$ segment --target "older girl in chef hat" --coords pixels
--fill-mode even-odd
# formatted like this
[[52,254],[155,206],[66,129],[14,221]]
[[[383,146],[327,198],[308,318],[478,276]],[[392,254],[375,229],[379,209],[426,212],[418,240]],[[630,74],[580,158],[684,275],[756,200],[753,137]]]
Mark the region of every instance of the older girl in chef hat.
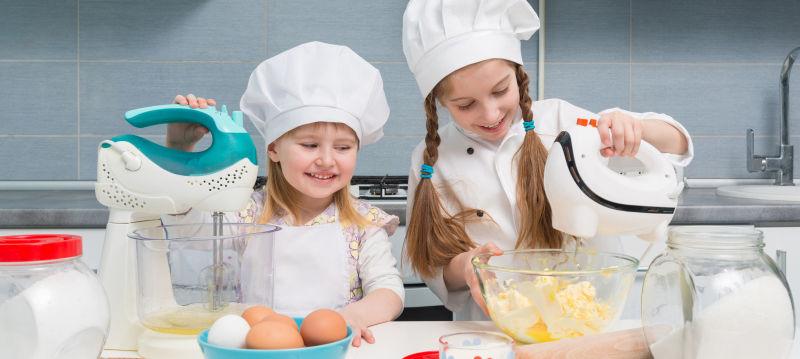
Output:
[[[539,18],[526,0],[410,0],[403,18],[403,50],[424,98],[427,135],[413,153],[409,187],[409,211],[406,250],[413,267],[458,319],[485,318],[485,308],[470,261],[474,255],[485,252],[496,254],[515,248],[561,248],[564,235],[552,227],[550,210],[543,187],[543,172],[548,148],[561,131],[575,124],[577,118],[597,118],[605,156],[633,156],[643,139],[657,147],[677,166],[686,166],[692,158],[692,146],[687,131],[668,115],[653,113],[634,113],[614,108],[596,114],[558,99],[532,101],[528,93],[529,77],[522,65],[521,41],[529,38],[539,29]],[[440,129],[438,104],[453,121]]]
[[[274,310],[282,314],[302,316],[317,308],[337,308],[355,331],[353,346],[359,346],[362,338],[371,344],[375,340],[367,327],[396,318],[403,309],[404,289],[388,239],[398,226],[399,219],[367,203],[350,197],[349,187],[359,149],[380,139],[389,111],[379,71],[347,47],[311,41],[288,50],[261,63],[253,72],[239,105],[264,138],[268,151],[267,183],[264,189],[256,191],[249,207],[236,215],[238,221],[276,224],[282,226],[271,245],[249,245],[244,255],[243,283],[251,283],[243,289],[249,301],[271,303]],[[175,102],[202,107],[209,103],[207,99],[178,96]],[[261,286],[266,283],[271,289],[262,292]]]

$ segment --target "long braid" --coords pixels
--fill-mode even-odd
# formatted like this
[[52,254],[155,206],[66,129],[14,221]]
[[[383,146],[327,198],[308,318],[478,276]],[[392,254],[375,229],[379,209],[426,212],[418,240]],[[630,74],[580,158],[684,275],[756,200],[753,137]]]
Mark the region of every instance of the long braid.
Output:
[[[515,155],[518,161],[517,202],[521,221],[517,240],[516,248],[560,248],[563,244],[562,234],[553,228],[551,220],[552,216],[550,207],[545,194],[543,181],[545,163],[548,152],[538,135],[533,131],[527,131],[522,145]],[[519,90],[519,100],[523,121],[533,121],[532,102],[528,92],[529,78],[522,65],[517,64],[515,69]]]
[[[447,265],[453,257],[474,247],[473,243],[466,233],[465,224],[470,218],[476,218],[477,211],[471,209],[465,210],[453,216],[448,214],[446,210],[442,205],[439,195],[431,179],[421,178],[415,192],[411,216],[408,222],[406,237],[407,252],[412,266],[417,273],[424,277],[432,277],[435,272],[435,268]],[[438,116],[436,106],[436,93],[438,92],[435,88],[426,98],[424,104],[427,120],[426,124],[427,132],[425,139],[426,146],[423,156],[424,164],[434,166],[438,158],[438,146],[441,141],[438,131]]]
[[515,72],[518,83],[519,100],[523,121],[533,121],[532,104],[532,99],[530,98],[528,90],[530,82],[529,76],[522,66],[516,63],[515,68]]
[[438,133],[438,115],[435,102],[435,98],[430,94],[425,100],[424,105],[427,120],[426,123],[426,138],[425,136],[426,147],[423,156],[424,163],[433,166],[436,162],[438,158],[438,147],[441,143],[441,139]]

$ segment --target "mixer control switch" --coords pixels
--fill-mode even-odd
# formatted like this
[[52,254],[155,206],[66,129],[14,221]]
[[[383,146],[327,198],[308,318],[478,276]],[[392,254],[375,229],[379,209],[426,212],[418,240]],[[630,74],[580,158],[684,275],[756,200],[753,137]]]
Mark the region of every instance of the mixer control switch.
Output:
[[125,168],[130,171],[138,171],[141,167],[141,159],[137,156],[129,151],[126,151],[121,154],[123,162],[125,163]]

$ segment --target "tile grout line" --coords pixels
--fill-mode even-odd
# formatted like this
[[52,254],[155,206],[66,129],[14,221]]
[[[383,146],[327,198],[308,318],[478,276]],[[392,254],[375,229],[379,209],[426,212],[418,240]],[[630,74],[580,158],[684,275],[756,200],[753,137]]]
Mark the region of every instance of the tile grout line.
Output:
[[[644,66],[780,66],[782,63],[756,62],[743,62],[739,63],[731,62],[580,62],[548,61],[547,65],[626,65],[630,64]],[[257,64],[261,61],[211,60],[121,60],[117,59],[113,60],[81,60],[81,62],[107,64],[126,63],[167,64],[190,64],[194,63],[205,64]],[[30,59],[0,59],[0,63],[70,63],[76,60],[52,60]],[[374,64],[405,65],[407,62],[399,61],[391,61],[373,60],[367,62]],[[537,63],[536,59],[527,59],[529,63]]]
[[629,100],[628,109],[634,112],[632,100],[633,84],[632,71],[633,63],[632,59],[633,45],[633,23],[632,2],[635,0],[629,0],[629,60],[628,64],[629,70],[629,81],[628,100]]
[[643,66],[723,66],[780,66],[780,63],[765,63],[767,62],[749,63],[715,62],[635,62],[631,61],[615,62],[567,62],[561,61],[553,62],[551,61],[547,64],[564,65],[624,65],[631,64]]
[[261,60],[266,60],[269,55],[269,43],[268,36],[269,38],[269,33],[267,21],[269,17],[269,3],[268,5],[269,0],[264,0],[264,14],[263,12],[264,20],[264,58]]
[[0,63],[70,63],[74,60],[52,59],[0,59]]
[[248,64],[259,63],[255,61],[226,60],[146,60],[124,59],[110,59],[104,60],[100,60],[82,60],[82,62],[93,63],[103,63],[107,64],[124,63],[134,63],[157,64],[192,64],[196,63],[203,64]]
[[[0,138],[62,138],[66,139],[71,138],[78,138],[105,139],[116,136],[116,134],[93,134],[71,135],[36,135],[14,134],[0,134]],[[724,134],[720,135],[716,134],[693,134],[692,138],[737,138],[744,139],[745,135],[731,134]],[[397,134],[399,135],[386,134],[383,138],[419,138],[424,137],[424,134]],[[162,134],[140,134],[139,136],[152,139],[165,139],[166,135]],[[755,138],[765,138],[774,139],[780,137],[777,135],[755,135]],[[790,137],[795,138],[800,138],[800,133],[796,134],[791,134]],[[252,135],[250,136],[257,137],[257,135]]]
[[[10,134],[0,134],[0,139],[38,139],[43,139],[47,138],[54,139],[76,139],[80,138],[98,140],[98,143],[102,140],[117,136],[116,134],[109,134],[105,135],[101,134],[72,135],[32,135]],[[139,134],[138,136],[145,138],[153,139],[157,139],[161,140],[166,139],[166,135],[150,134]]]
[[77,19],[76,47],[77,61],[77,82],[77,101],[76,105],[77,111],[77,165],[76,170],[77,180],[81,179],[80,171],[81,171],[81,107],[80,109],[81,101],[81,93],[80,89],[81,85],[80,68],[80,6],[81,0],[77,0],[77,11],[76,15]]

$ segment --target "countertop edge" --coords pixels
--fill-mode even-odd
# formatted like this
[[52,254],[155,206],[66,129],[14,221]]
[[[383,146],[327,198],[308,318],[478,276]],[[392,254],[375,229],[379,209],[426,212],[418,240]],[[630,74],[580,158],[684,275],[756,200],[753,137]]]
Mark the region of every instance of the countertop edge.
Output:
[[[16,190],[0,190],[0,228],[105,228],[108,220],[109,210],[96,201],[93,191],[87,190],[67,190],[63,191],[41,190],[20,191]],[[800,203],[750,200],[716,196],[714,188],[689,188],[683,192],[671,224],[679,225],[714,224],[720,225],[751,224],[762,226],[800,226]],[[402,226],[406,221],[406,200],[370,200],[371,203],[391,214],[399,217]]]

